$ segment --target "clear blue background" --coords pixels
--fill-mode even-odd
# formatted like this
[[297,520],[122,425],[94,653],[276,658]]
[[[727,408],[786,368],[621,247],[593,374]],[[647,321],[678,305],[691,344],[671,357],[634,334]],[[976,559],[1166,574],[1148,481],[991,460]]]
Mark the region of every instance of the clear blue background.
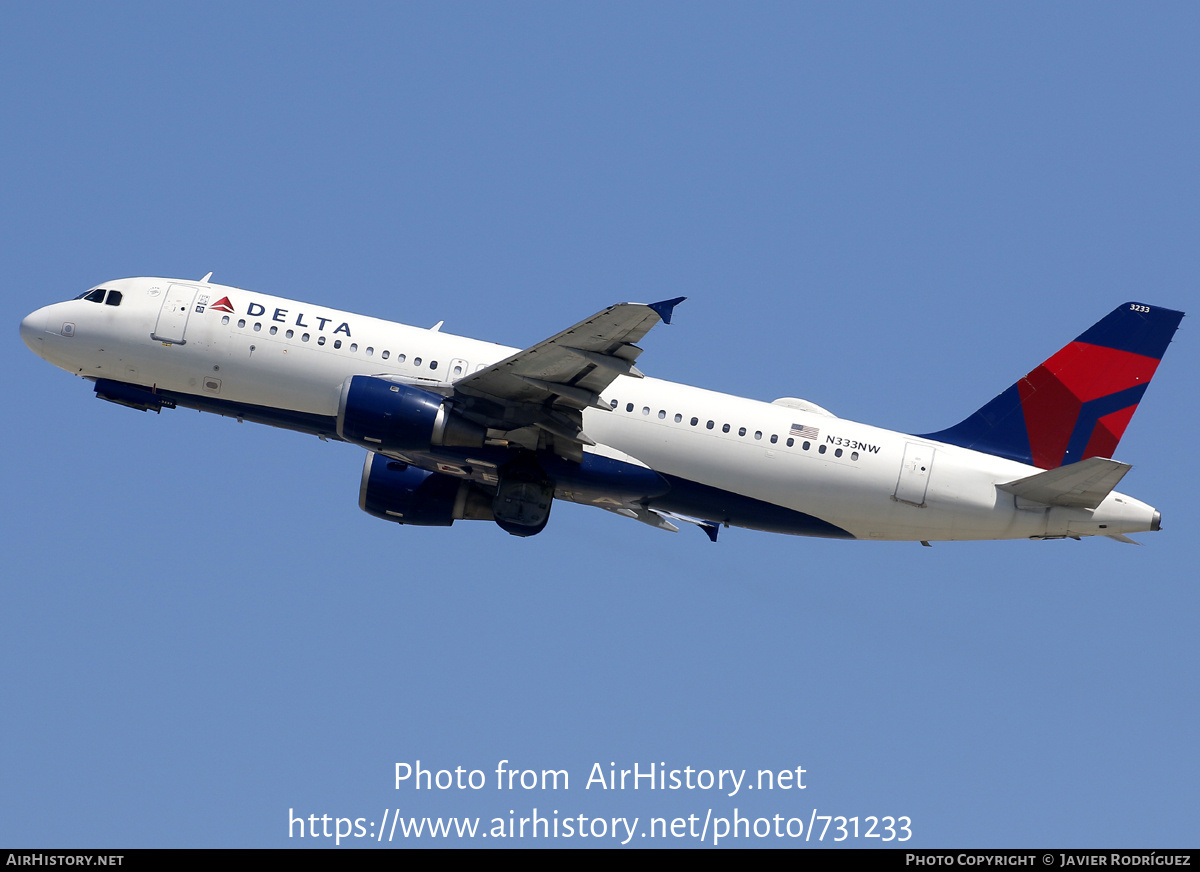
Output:
[[[187,410],[144,415],[93,399],[91,387],[33,357],[16,334],[25,313],[118,276],[159,275],[216,281],[518,346],[531,344],[614,302],[688,295],[671,326],[654,329],[639,364],[648,374],[763,399],[802,395],[850,419],[918,433],[952,425],[1126,299],[1195,310],[1198,265],[1200,17],[1194,4],[556,4],[6,3],[0,6],[0,197],[5,447],[0,618],[0,844],[43,846],[289,846],[287,812],[378,819],[385,807],[416,815],[529,815],[704,816],[909,815],[916,846],[1196,846],[1198,788],[1196,393],[1200,341],[1187,318],[1116,455],[1135,466],[1121,487],[1163,511],[1165,529],[1137,548],[1105,540],[918,545],[819,541],[728,529],[713,546],[694,528],[672,535],[599,511],[557,503],[545,534],[523,542],[484,522],[424,530],[383,524],[356,508],[361,450]],[[591,765],[806,769],[806,791],[739,794],[583,790]],[[393,790],[394,763],[419,760],[430,768],[568,768],[572,789],[555,794]]]

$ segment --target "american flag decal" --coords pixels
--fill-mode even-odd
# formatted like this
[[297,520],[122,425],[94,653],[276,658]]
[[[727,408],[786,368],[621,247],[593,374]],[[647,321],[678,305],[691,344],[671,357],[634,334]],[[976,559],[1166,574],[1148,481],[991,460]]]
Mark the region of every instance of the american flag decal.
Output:
[[819,429],[814,427],[800,425],[800,424],[792,423],[790,431],[790,435],[807,439],[816,439],[819,435]]

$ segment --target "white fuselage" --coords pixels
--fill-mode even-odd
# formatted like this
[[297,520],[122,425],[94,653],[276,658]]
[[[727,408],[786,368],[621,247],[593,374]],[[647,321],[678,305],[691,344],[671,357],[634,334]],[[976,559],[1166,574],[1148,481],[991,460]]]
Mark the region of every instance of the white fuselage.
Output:
[[[1024,504],[996,486],[1040,472],[1037,468],[979,452],[837,418],[802,403],[772,404],[651,378],[617,377],[601,397],[611,410],[586,409],[583,429],[601,454],[630,457],[661,474],[811,515],[863,540],[959,540],[1127,534],[1156,528],[1156,512],[1144,503],[1113,491],[1095,510]],[[336,416],[342,383],[351,375],[384,375],[447,394],[456,380],[515,353],[517,349],[214,284],[138,277],[102,284],[121,293],[119,306],[79,299],[46,306],[24,319],[21,330],[26,343],[45,360],[86,379],[104,379],[220,401],[236,407],[282,410],[331,420]],[[170,311],[172,294],[187,299],[186,311]]]

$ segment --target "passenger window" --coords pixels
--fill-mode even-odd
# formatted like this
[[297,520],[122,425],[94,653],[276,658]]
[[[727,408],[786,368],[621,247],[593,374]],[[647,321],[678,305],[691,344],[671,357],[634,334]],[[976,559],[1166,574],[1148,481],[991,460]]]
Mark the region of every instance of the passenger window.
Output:
[[698,418],[694,417],[693,416],[690,420],[690,425],[694,427],[695,426],[697,426],[698,422]]
[[405,362],[406,358],[406,354],[401,353],[396,356],[396,362],[401,364]]
[[365,350],[365,353],[367,357],[373,356],[373,347],[368,346]]
[[292,329],[288,329],[285,334],[285,338],[290,339],[294,337],[294,332]]
[[422,360],[422,358],[418,357],[417,357],[413,359],[413,365],[417,367],[421,366]]
[[794,439],[791,437],[789,437],[786,442],[786,446],[789,447],[793,447],[794,445]]
[[682,415],[678,413],[674,416],[674,419],[675,423],[681,423],[682,419]]
[[230,321],[230,319],[228,315],[222,317],[222,322],[221,322],[223,326],[228,325]]
[[642,412],[643,415],[648,416],[650,412],[650,411],[649,407],[643,407]]
[[827,449],[827,445],[821,444],[818,449],[818,453],[822,454],[826,453]]
[[[810,449],[812,443],[805,441],[802,446],[802,449],[806,451]],[[791,444],[792,440],[789,438],[789,445]]]
[[629,412],[633,412],[634,408],[634,404],[632,403],[628,403],[626,407],[626,411]]
[[261,330],[261,324],[260,322],[256,322],[253,327],[254,332],[260,332]]
[[746,435],[747,431],[745,427],[741,427],[740,429],[739,427],[738,435],[743,437]]
[[122,293],[118,291],[110,291],[104,304],[111,306],[119,306],[122,299]]
[[246,323],[245,319],[239,319],[238,324],[238,328],[241,329],[245,327]]
[[301,338],[303,342],[308,342],[310,338],[310,334],[306,333],[302,334]]
[[760,431],[756,431],[753,437],[757,440],[761,440],[762,438],[762,432]]
[[835,452],[835,457],[841,457],[843,453],[843,449],[839,448],[836,448],[834,454]]
[[709,420],[706,425],[706,429],[712,430],[714,427],[714,421],[710,420]]
[[430,362],[430,366],[429,367],[431,371],[437,369],[438,363],[436,360]]
[[727,422],[726,424],[724,424],[722,428],[722,432],[727,433],[730,431],[730,426]]
[[618,404],[618,400],[614,399],[612,400],[611,400],[609,405],[611,409],[615,410],[617,408]]
[[390,355],[390,351],[386,350],[384,350],[381,355],[382,360],[386,360],[388,359]]
[[275,326],[271,326],[269,330],[270,335],[276,335],[279,329]]
[[855,451],[851,453],[851,461],[855,461],[859,460],[859,452]]
[[776,444],[778,440],[778,438],[777,434],[772,434],[770,438],[771,445],[772,444]]
[[[318,337],[317,342],[318,346],[323,346],[326,341],[326,337],[322,335]],[[307,339],[307,333],[304,338]]]
[[665,419],[666,415],[666,414],[665,410],[659,410],[658,415],[658,417],[661,421],[661,419]]
[[339,339],[334,341],[334,348],[336,349],[340,349],[341,347],[341,340]]

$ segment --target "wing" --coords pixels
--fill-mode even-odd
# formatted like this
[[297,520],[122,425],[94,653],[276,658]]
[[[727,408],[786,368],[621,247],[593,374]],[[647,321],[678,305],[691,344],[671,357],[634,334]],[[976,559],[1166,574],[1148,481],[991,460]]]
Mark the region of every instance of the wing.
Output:
[[635,344],[660,321],[670,324],[673,309],[684,297],[651,304],[627,303],[614,305],[552,337],[455,382],[453,401],[461,413],[488,429],[488,441],[493,444],[510,444],[535,450],[548,449],[570,460],[581,461],[583,445],[596,444],[582,432],[582,410],[589,407],[609,409],[599,402],[599,395],[621,374],[642,378],[634,363],[642,350]]

